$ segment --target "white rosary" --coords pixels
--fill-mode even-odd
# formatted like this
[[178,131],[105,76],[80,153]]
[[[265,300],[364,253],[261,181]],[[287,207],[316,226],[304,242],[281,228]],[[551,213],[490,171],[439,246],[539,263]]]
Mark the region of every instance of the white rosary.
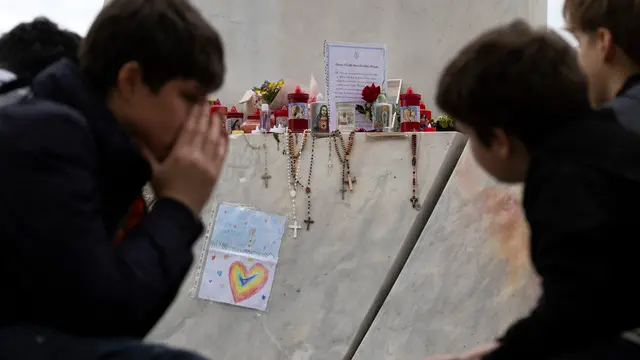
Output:
[[292,211],[290,215],[293,222],[289,227],[289,229],[293,230],[293,237],[297,238],[298,230],[302,228],[297,221],[296,203],[297,197],[297,193],[296,189],[299,181],[298,177],[301,160],[301,157],[297,159],[295,173],[292,174],[292,161],[294,155],[291,153],[291,149],[293,149],[292,136],[287,136],[288,142],[287,146],[288,164],[287,171],[288,169],[288,181],[289,193],[291,198],[292,204]]

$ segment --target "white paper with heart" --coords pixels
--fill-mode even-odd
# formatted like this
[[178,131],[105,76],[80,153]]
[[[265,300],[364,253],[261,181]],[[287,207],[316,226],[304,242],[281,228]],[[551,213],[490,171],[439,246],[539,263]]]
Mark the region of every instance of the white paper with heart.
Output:
[[201,273],[199,285],[194,285],[193,292],[198,298],[266,311],[277,264],[282,240],[286,227],[286,216],[258,211],[254,208],[237,204],[221,203],[216,212],[211,214],[212,218],[207,232],[203,250],[201,254],[197,273]]
[[276,266],[276,262],[264,258],[260,259],[227,252],[210,250],[203,270],[203,274],[198,296],[199,298],[259,310],[266,311],[274,278]]

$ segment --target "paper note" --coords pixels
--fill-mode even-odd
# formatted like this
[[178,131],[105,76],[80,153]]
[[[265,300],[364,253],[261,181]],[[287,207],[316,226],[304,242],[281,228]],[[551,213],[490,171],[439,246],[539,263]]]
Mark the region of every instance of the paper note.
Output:
[[219,206],[210,236],[210,242],[199,288],[198,297],[204,299],[266,311],[279,255],[280,245],[286,229],[286,216],[267,213],[242,206],[223,203]]
[[251,258],[246,256],[210,250],[204,270],[198,298],[266,311],[275,274],[276,262],[264,259]]
[[[386,69],[386,45],[374,45],[339,43],[333,43],[327,42],[325,50],[327,92],[330,114],[330,129],[334,131],[337,127],[337,115],[336,102],[352,102],[356,104],[363,104],[362,91],[364,87],[373,83],[385,90],[387,74]],[[364,119],[363,115],[359,114],[356,118],[356,128],[362,127],[368,130],[373,128],[372,122]]]
[[282,239],[285,229],[286,217],[284,216],[266,213],[244,207],[227,204],[220,204],[211,235],[211,248],[214,249],[247,254],[249,256],[258,256],[277,260]]

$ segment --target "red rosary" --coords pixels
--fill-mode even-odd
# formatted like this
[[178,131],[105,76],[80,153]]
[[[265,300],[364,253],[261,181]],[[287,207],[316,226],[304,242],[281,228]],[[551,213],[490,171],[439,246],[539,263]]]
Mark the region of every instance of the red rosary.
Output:
[[415,132],[411,135],[410,142],[412,156],[411,160],[413,177],[412,178],[412,196],[410,199],[411,204],[414,209],[419,210],[420,206],[419,200],[417,197],[417,135]]

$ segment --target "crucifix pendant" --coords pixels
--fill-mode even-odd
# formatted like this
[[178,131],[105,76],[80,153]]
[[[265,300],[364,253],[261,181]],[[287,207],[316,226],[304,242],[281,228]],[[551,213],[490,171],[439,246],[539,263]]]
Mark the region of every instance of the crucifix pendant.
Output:
[[293,224],[289,226],[289,229],[293,230],[293,237],[297,239],[298,229],[302,229],[301,228],[296,219]]
[[420,207],[419,201],[417,197],[413,196],[410,200],[413,208],[419,211]]
[[341,191],[342,200],[345,200],[345,194],[347,191],[346,187],[343,185],[340,191]]
[[343,182],[346,184],[344,185],[348,185],[349,191],[353,192],[353,184],[357,183],[356,182],[356,177],[353,177],[349,176],[347,181]]
[[310,231],[310,226],[315,223],[311,218],[309,215],[308,219],[307,219],[303,221],[307,224],[306,229],[308,231]]
[[269,187],[268,182],[270,178],[271,180],[271,176],[266,170],[265,173],[260,177],[262,178],[264,182],[265,188],[267,188]]

